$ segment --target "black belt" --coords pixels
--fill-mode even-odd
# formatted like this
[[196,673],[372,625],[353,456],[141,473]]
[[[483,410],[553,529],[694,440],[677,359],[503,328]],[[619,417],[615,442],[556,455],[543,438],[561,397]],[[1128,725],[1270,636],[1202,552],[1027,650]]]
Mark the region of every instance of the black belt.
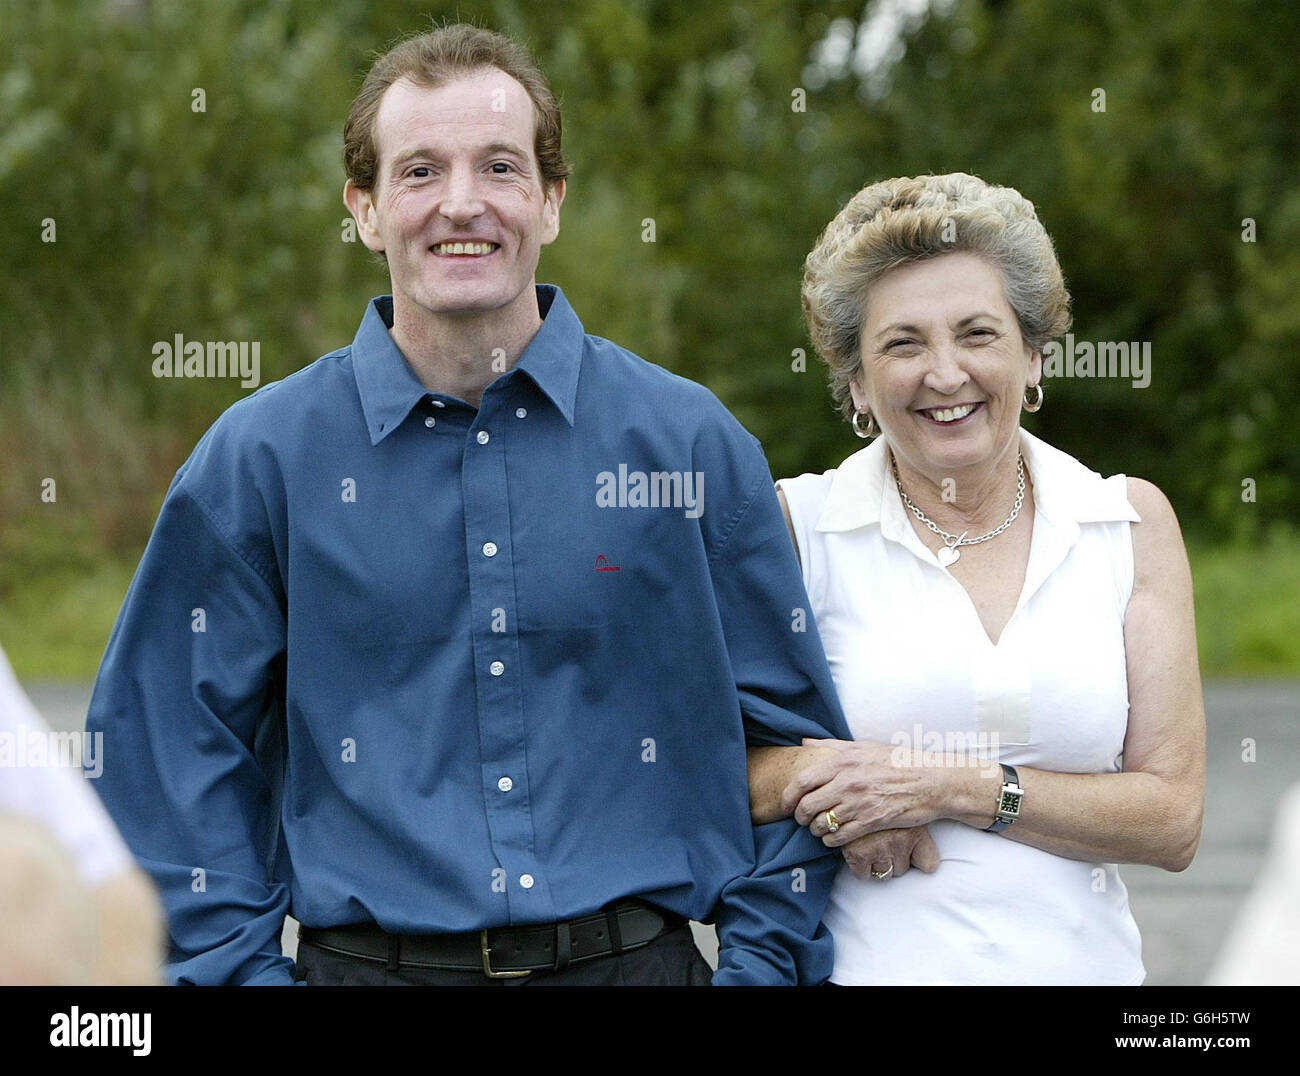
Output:
[[475,971],[496,979],[517,977],[543,970],[561,971],[570,964],[637,949],[687,922],[683,917],[636,900],[621,900],[596,913],[567,922],[495,928],[469,933],[396,935],[387,933],[374,923],[327,928],[298,927],[300,941],[348,956],[385,963],[392,972],[404,967]]

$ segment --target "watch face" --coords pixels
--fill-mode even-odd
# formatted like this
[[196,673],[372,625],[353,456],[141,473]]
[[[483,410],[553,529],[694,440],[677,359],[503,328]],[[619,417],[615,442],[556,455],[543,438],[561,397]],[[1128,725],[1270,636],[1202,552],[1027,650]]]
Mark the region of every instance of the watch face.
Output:
[[1021,798],[1020,794],[1004,791],[1001,798],[999,812],[1013,815],[1018,814]]

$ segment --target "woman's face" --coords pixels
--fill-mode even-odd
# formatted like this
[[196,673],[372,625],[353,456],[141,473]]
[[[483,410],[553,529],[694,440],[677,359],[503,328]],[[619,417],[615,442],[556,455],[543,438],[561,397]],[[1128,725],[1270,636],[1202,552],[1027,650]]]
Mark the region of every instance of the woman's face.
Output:
[[893,269],[872,285],[861,335],[861,366],[850,388],[856,408],[870,410],[898,458],[937,483],[961,470],[991,465],[1009,450],[1017,434],[1023,391],[1041,377],[1041,354],[1025,345],[1016,317],[1005,297],[1001,277],[989,262],[975,254],[957,252]]

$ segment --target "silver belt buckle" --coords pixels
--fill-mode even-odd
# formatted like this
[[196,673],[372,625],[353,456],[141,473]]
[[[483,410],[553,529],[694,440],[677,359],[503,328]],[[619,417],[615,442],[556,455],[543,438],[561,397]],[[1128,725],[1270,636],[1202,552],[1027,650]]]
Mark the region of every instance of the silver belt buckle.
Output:
[[521,978],[532,974],[531,970],[497,971],[492,968],[490,959],[491,949],[488,943],[487,929],[480,930],[480,943],[483,971],[488,978],[499,979]]

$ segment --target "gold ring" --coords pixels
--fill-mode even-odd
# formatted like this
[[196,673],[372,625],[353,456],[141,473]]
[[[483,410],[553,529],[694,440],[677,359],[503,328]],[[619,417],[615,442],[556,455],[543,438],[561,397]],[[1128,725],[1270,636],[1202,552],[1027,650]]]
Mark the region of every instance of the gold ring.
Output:
[[885,872],[880,872],[873,870],[871,872],[872,876],[877,879],[882,880],[890,876],[893,871],[893,865],[892,861],[889,867]]
[[841,826],[841,822],[835,814],[834,809],[826,811],[826,821],[828,832],[833,833],[837,831]]

